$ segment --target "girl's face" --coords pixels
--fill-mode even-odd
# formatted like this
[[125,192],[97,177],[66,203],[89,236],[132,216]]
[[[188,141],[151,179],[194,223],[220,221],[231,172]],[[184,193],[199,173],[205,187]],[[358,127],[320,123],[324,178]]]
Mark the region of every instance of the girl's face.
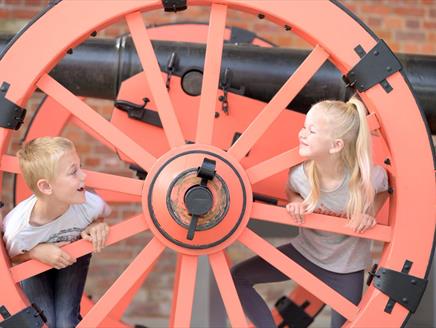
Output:
[[314,160],[319,160],[331,155],[334,147],[335,141],[332,135],[331,127],[327,123],[324,112],[318,108],[314,107],[309,110],[306,116],[305,122],[303,127],[299,133],[299,155]]

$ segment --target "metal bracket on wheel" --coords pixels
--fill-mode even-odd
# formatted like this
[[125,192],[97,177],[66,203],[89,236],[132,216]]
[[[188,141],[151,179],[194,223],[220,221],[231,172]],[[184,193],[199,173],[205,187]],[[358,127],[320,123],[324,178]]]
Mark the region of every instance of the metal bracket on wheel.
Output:
[[47,321],[42,311],[34,304],[28,307],[13,315],[10,315],[9,311],[7,310],[5,306],[0,306],[0,313],[5,321],[0,321],[0,327],[3,328],[29,327],[36,328],[42,327],[42,325]]
[[388,94],[392,89],[386,79],[391,75],[402,69],[402,65],[391,50],[383,40],[379,40],[377,44],[367,53],[359,46],[354,50],[361,56],[361,60],[343,77],[348,86],[355,87],[360,92],[366,91],[375,85],[379,83]]
[[373,282],[374,286],[388,296],[390,297],[384,311],[390,314],[396,302],[401,304],[411,312],[414,313],[417,308],[425,290],[427,283],[427,279],[420,278],[407,274],[413,262],[406,261],[401,272],[381,267],[374,276]]
[[300,306],[296,304],[286,296],[282,296],[274,305],[281,316],[283,320],[279,325],[278,328],[287,327],[291,327],[306,328],[312,323],[314,319],[303,310],[311,303],[307,302],[307,301]]
[[162,0],[163,8],[164,6],[164,11],[169,12],[173,12],[182,11],[186,9],[187,9],[187,7],[186,0]]
[[0,88],[0,127],[17,130],[19,129],[24,121],[26,110],[18,106],[14,103],[9,100],[5,97],[8,90],[10,86],[10,84],[6,82],[3,82]]
[[124,100],[116,100],[114,104],[117,109],[127,112],[129,118],[144,122],[152,125],[158,127],[162,128],[163,126],[159,116],[158,112],[145,108],[146,105],[149,101],[149,99],[145,97],[143,100],[144,104],[140,105]]

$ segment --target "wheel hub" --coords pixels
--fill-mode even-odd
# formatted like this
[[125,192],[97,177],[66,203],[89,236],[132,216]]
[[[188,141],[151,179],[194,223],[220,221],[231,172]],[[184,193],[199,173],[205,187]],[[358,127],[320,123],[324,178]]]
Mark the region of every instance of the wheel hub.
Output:
[[179,251],[188,250],[188,254],[196,249],[208,253],[213,250],[225,247],[232,241],[247,224],[251,207],[251,187],[246,176],[245,171],[236,160],[232,159],[226,152],[212,146],[205,146],[200,149],[196,146],[186,145],[170,152],[160,158],[147,177],[143,192],[143,203],[144,213],[149,214],[149,225],[151,230],[164,242],[170,247],[175,248]]
[[183,172],[176,177],[171,184],[168,190],[167,197],[167,205],[169,213],[177,223],[186,229],[188,229],[192,219],[192,213],[200,216],[195,230],[207,230],[217,225],[223,218],[227,212],[229,205],[230,197],[227,185],[221,176],[216,174],[214,179],[209,182],[207,187],[201,186],[201,178],[197,176],[197,171],[194,167]]

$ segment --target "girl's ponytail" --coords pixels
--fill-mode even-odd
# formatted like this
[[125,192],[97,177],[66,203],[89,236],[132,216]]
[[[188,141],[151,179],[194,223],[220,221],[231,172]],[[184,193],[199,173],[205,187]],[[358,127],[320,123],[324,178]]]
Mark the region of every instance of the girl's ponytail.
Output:
[[357,111],[359,120],[359,125],[354,145],[350,145],[351,148],[354,147],[354,151],[348,152],[347,160],[350,165],[351,173],[349,185],[350,187],[350,198],[347,210],[348,217],[352,220],[359,220],[361,213],[367,213],[373,201],[375,194],[371,179],[372,160],[371,151],[371,137],[368,126],[366,116],[367,112],[363,103],[354,97],[345,104],[350,108],[348,110]]

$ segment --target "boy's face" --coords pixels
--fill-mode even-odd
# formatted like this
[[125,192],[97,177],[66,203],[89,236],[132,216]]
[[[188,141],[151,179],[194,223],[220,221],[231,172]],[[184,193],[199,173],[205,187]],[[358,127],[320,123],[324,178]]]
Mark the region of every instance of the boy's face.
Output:
[[85,202],[85,194],[84,183],[86,175],[81,169],[80,164],[80,158],[75,150],[71,150],[65,152],[61,157],[59,161],[55,178],[50,184],[52,189],[52,195],[57,201],[69,204],[77,204]]

